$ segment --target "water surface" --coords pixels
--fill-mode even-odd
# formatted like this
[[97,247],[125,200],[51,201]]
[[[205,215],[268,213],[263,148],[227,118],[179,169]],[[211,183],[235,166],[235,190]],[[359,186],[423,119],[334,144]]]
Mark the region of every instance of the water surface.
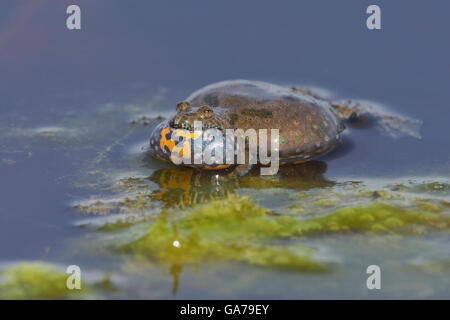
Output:
[[[328,90],[333,99],[354,98],[373,101],[409,117],[422,120],[421,139],[410,137],[394,139],[372,128],[350,128],[345,135],[345,146],[314,166],[283,173],[268,182],[257,177],[221,182],[213,196],[220,198],[228,192],[251,196],[259,205],[279,214],[293,214],[287,208],[304,203],[295,197],[302,192],[315,199],[331,199],[351,182],[359,182],[362,189],[374,191],[398,184],[417,186],[427,182],[449,183],[450,155],[447,147],[450,143],[447,122],[449,118],[450,46],[447,33],[450,27],[447,15],[450,5],[444,1],[425,2],[421,1],[379,1],[382,11],[382,31],[368,31],[365,25],[367,1],[296,1],[209,2],[157,1],[77,1],[82,10],[82,31],[70,31],[65,28],[65,8],[74,1],[2,1],[0,18],[0,262],[43,260],[61,265],[76,264],[91,272],[111,272],[122,289],[121,295],[106,293],[112,297],[241,298],[310,298],[449,297],[448,276],[448,229],[421,237],[406,237],[392,241],[392,248],[357,235],[333,235],[309,239],[301,244],[322,248],[321,254],[337,267],[330,273],[318,274],[257,267],[242,263],[231,262],[187,267],[181,274],[177,291],[173,296],[173,278],[168,269],[156,263],[133,272],[124,271],[124,257],[101,249],[95,254],[86,251],[81,243],[97,236],[90,224],[100,223],[97,215],[80,212],[75,206],[90,204],[89,200],[124,200],[129,194],[112,186],[131,177],[144,179],[151,195],[148,208],[130,213],[159,216],[161,208],[172,207],[183,201],[189,206],[195,193],[208,197],[211,191],[211,177],[174,168],[149,158],[143,150],[157,116],[165,116],[175,108],[175,104],[200,87],[216,81],[241,78],[272,82],[283,85],[312,86]],[[385,289],[375,293],[365,288],[366,266],[378,263],[385,272]],[[178,185],[167,185],[167,179],[189,179],[196,176],[199,183],[187,191]],[[422,190],[413,195],[426,200],[449,201],[448,192],[428,193]],[[320,211],[316,206],[307,207],[306,212],[325,214],[339,208],[337,204]],[[371,204],[366,200],[347,203],[355,206]],[[114,207],[109,214],[113,216],[124,212]],[[427,262],[439,264],[439,269],[426,267]]]

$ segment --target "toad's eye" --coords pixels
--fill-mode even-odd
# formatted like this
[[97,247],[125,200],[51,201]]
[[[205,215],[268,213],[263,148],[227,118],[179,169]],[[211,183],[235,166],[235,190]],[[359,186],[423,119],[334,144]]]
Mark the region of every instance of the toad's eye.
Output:
[[198,110],[202,117],[205,118],[210,118],[212,117],[214,113],[213,112],[211,108],[210,110],[210,108],[206,106],[203,106]]
[[182,111],[186,112],[184,111],[189,111],[190,109],[190,104],[187,102],[179,102],[176,107],[176,111],[178,112]]

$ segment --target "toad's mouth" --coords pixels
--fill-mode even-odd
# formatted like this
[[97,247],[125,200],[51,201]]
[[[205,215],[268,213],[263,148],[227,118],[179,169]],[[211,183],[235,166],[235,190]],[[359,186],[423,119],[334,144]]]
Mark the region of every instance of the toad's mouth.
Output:
[[[173,129],[181,129],[190,131],[194,131],[194,127],[193,122],[187,121],[179,121],[172,119],[173,120],[169,121],[169,126]],[[204,130],[215,128],[216,129],[221,129],[220,123],[216,122],[209,122],[211,121],[205,122],[206,121],[197,120],[201,125],[201,129]]]
[[187,122],[180,122],[172,120],[170,121],[169,122],[169,126],[173,129],[182,129],[192,131],[194,130],[193,125]]

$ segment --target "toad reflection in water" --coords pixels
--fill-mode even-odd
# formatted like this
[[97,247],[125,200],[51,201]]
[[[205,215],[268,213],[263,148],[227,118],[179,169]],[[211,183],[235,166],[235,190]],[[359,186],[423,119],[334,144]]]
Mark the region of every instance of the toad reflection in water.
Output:
[[281,166],[277,175],[269,178],[264,178],[260,176],[258,170],[254,170],[248,176],[240,177],[234,174],[221,171],[203,171],[192,168],[180,167],[157,170],[148,179],[158,184],[160,188],[152,193],[153,199],[163,202],[165,206],[183,205],[188,206],[192,204],[204,202],[212,198],[223,198],[228,194],[239,188],[250,188],[257,189],[278,188],[296,190],[307,190],[312,188],[327,187],[332,187],[336,183],[323,178],[327,168],[326,163],[321,161],[310,161],[301,163]]

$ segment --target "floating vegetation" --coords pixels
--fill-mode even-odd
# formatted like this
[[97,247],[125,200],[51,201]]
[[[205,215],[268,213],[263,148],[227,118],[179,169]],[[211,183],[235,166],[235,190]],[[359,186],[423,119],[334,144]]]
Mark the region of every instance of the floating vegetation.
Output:
[[79,211],[84,213],[93,214],[107,214],[116,209],[113,205],[107,204],[102,201],[97,200],[89,204],[78,204],[74,205],[74,208]]
[[140,126],[148,126],[156,121],[162,121],[164,118],[160,115],[159,115],[155,117],[152,115],[142,115],[142,116],[132,119],[130,122],[131,125]]
[[434,181],[430,182],[417,183],[411,182],[407,184],[395,184],[390,186],[391,190],[396,191],[408,192],[415,193],[426,193],[435,196],[450,196],[450,184],[442,181]]
[[292,218],[271,216],[267,210],[255,205],[250,198],[230,195],[225,199],[212,201],[207,204],[199,204],[190,209],[182,211],[165,211],[162,217],[155,223],[147,224],[148,231],[141,237],[131,242],[120,245],[117,249],[124,253],[132,253],[140,257],[174,265],[196,264],[219,261],[235,261],[269,267],[276,267],[304,271],[312,271],[317,272],[329,269],[326,263],[314,258],[315,250],[301,245],[289,246],[279,246],[265,241],[294,236],[297,232]]
[[414,204],[420,209],[425,211],[429,211],[438,213],[443,211],[443,208],[439,205],[435,203],[432,202],[432,200],[422,199],[418,199],[414,201]]
[[[109,245],[116,252],[173,266],[196,265],[204,263],[235,261],[266,267],[287,269],[305,272],[320,272],[331,270],[332,262],[320,258],[319,250],[310,244],[301,244],[302,240],[310,241],[314,237],[325,235],[361,234],[372,235],[386,234],[401,235],[421,235],[430,232],[448,232],[450,228],[450,215],[438,212],[432,207],[415,209],[405,208],[380,202],[375,202],[365,206],[340,208],[324,216],[304,218],[291,215],[279,215],[254,203],[251,198],[246,196],[229,195],[223,199],[213,199],[205,204],[198,204],[182,210],[164,210],[159,217],[153,217],[144,221],[129,221],[103,226],[100,231],[118,232],[116,239],[126,239]],[[280,245],[278,241],[283,239],[292,241]]]
[[450,190],[450,185],[446,183],[440,182],[431,182],[422,185],[423,189],[429,192],[439,192],[446,191]]
[[0,270],[0,299],[9,299],[13,300],[26,299],[79,299],[85,297],[91,290],[82,282],[80,290],[69,290],[66,285],[67,279],[69,275],[64,273],[58,268],[49,264],[38,262],[33,263],[22,263],[6,269]]
[[72,145],[80,143],[82,139],[86,139],[86,137],[81,130],[76,129],[68,127],[58,126],[41,126],[43,127],[29,128],[14,128],[10,129],[0,136],[11,139],[21,139],[25,138],[32,142],[51,143],[63,145],[67,144]]
[[365,207],[347,208],[342,208],[327,216],[320,218],[312,219],[301,223],[300,229],[300,233],[304,235],[313,235],[331,233],[353,233],[384,234],[389,233],[410,235],[423,234],[429,231],[444,231],[448,232],[450,229],[450,215],[434,214],[436,213],[417,210],[408,209],[381,203],[375,203]]
[[74,205],[74,209],[80,212],[99,215],[111,213],[135,213],[141,211],[151,210],[151,209],[155,208],[155,204],[151,200],[150,196],[146,194],[135,194],[137,195],[132,195],[117,199],[103,200],[104,201],[99,200],[85,201]]
[[321,207],[335,207],[339,202],[338,200],[332,199],[319,199],[315,201],[314,204]]

